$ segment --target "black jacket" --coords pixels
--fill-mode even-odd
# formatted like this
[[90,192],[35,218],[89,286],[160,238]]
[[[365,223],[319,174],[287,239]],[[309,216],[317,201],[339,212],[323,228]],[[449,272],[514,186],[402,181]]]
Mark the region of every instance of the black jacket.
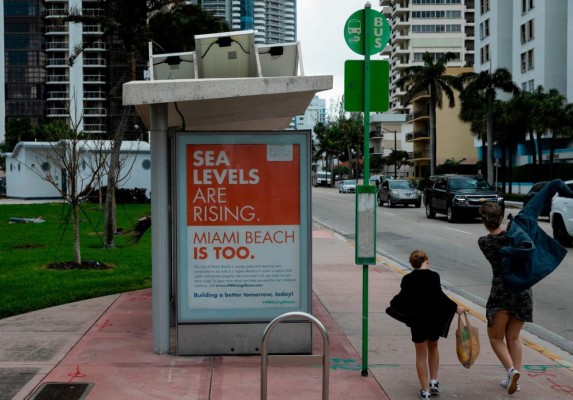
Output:
[[439,274],[433,271],[426,269],[419,269],[411,272],[403,277],[400,292],[391,300],[390,305],[386,311],[387,314],[411,327],[421,326],[438,333],[443,337],[447,337],[451,323],[457,308],[457,304],[445,295],[442,291]]

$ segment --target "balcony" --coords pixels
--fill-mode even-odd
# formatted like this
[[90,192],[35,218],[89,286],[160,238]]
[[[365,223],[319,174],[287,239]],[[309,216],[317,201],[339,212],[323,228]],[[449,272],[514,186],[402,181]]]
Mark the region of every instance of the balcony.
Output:
[[96,83],[101,83],[101,84],[105,83],[105,77],[102,75],[90,75],[84,74],[83,79],[84,83],[88,84],[91,83],[98,84]]
[[70,33],[67,25],[48,25],[46,28],[46,33],[49,35],[66,34]]
[[57,51],[68,50],[69,48],[69,43],[67,42],[49,42],[47,43],[46,44],[46,50],[49,51]]
[[101,51],[106,50],[106,46],[105,42],[102,42],[99,41],[95,42],[86,44],[86,46],[84,49],[84,51]]
[[65,117],[69,116],[68,110],[65,108],[61,108],[51,107],[47,109],[47,116],[50,117]]
[[406,141],[409,142],[415,141],[420,139],[424,139],[425,140],[430,138],[429,132],[425,131],[415,131],[417,132],[408,133],[406,136]]
[[54,57],[47,59],[47,62],[46,67],[49,68],[68,67],[68,60],[65,58],[59,58]]
[[83,24],[83,34],[90,35],[88,34],[98,35],[103,33],[102,29],[100,24]]
[[69,77],[66,75],[54,75],[50,74],[47,78],[47,84],[54,84],[69,83]]
[[95,117],[93,116],[100,117],[105,117],[106,115],[106,109],[104,108],[84,108],[84,115],[87,117]]
[[413,152],[413,159],[414,161],[418,161],[428,159],[429,161],[430,157],[430,152],[429,150],[425,150],[423,151],[417,151]]
[[428,93],[427,89],[416,94],[413,99],[414,103],[416,101],[425,100],[430,98],[429,91]]
[[106,132],[106,128],[104,124],[84,124],[83,130],[86,132],[91,133],[104,133]]
[[106,96],[105,92],[101,91],[84,91],[84,100],[91,100],[95,101],[100,100],[105,100]]
[[47,96],[47,100],[55,100],[53,101],[62,100],[69,100],[69,93],[66,91],[48,91]]
[[49,9],[42,12],[42,16],[48,19],[57,18],[62,18],[68,15],[69,13],[68,9],[64,8],[52,8],[54,9]]
[[412,121],[413,121],[424,118],[429,118],[429,111],[427,110],[421,110],[417,111],[414,111],[412,115],[413,117]]
[[84,57],[83,62],[84,67],[105,67],[106,65],[106,60],[102,58],[85,58]]
[[99,8],[85,8],[81,11],[83,16],[94,17],[98,18],[105,17],[105,12],[103,9]]

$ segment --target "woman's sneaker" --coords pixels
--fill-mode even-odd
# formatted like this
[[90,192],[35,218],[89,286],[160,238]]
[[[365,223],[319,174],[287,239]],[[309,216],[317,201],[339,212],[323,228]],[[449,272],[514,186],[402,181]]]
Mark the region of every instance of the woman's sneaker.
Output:
[[[506,378],[504,379],[500,382],[501,386],[502,386],[507,389],[509,380],[510,379]],[[520,391],[520,386],[521,385],[517,384],[517,390],[515,391]]]
[[436,395],[439,394],[440,391],[439,386],[439,382],[437,381],[431,381],[430,383],[429,390],[432,395]]
[[514,368],[512,368],[508,374],[507,391],[508,394],[513,394],[517,391],[518,387],[518,383],[517,383],[520,376],[520,373]]
[[429,392],[425,392],[422,390],[420,390],[420,398],[424,400],[426,400],[430,399],[431,395]]

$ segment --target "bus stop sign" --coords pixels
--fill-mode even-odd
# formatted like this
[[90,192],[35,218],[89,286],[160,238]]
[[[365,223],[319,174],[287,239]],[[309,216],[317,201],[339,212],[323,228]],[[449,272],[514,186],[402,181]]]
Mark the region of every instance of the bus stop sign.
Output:
[[[356,53],[362,55],[368,54],[371,55],[379,53],[384,49],[388,42],[390,37],[390,27],[388,22],[384,15],[379,12],[369,8],[365,8],[355,12],[348,18],[344,27],[344,35],[347,45]],[[365,17],[368,18],[369,26],[373,30],[367,35],[365,35]],[[367,36],[367,43],[364,42]]]

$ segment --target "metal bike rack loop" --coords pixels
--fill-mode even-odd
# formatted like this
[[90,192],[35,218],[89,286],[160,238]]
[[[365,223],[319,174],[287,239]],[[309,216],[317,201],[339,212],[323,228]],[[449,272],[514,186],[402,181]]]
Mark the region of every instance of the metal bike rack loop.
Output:
[[[261,351],[261,400],[267,400],[267,369],[268,365],[320,365],[322,362],[323,370],[322,393],[322,400],[328,400],[329,396],[329,363],[330,357],[329,340],[327,332],[322,323],[316,318],[308,313],[300,312],[288,312],[277,317],[269,323],[265,329],[262,340]],[[268,342],[270,335],[277,325],[288,319],[304,319],[310,321],[320,330],[323,341],[323,355],[268,355]]]

